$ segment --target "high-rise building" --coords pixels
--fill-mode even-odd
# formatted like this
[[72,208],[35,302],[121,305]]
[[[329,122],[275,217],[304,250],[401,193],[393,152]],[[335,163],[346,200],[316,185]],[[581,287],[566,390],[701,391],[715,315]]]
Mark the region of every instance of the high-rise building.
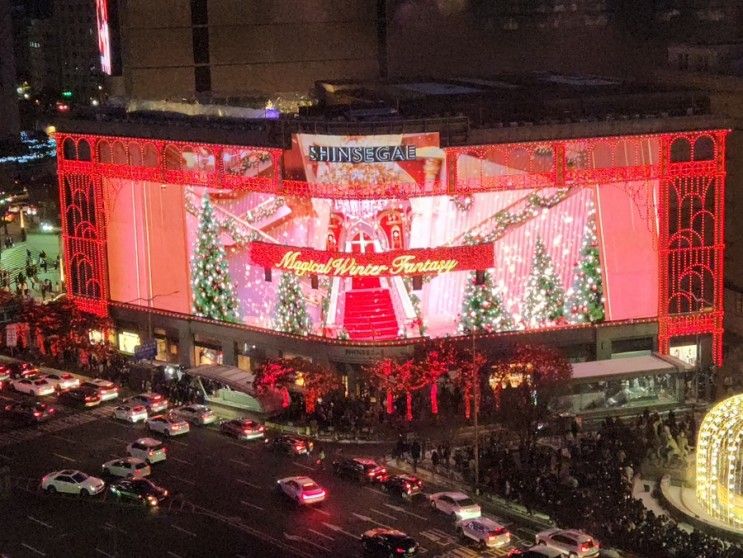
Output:
[[16,87],[16,73],[14,51],[14,40],[10,0],[0,0],[0,53],[3,53],[0,57],[0,139],[4,139],[9,137],[18,138],[20,126]]
[[[362,79],[376,78],[380,70],[378,46],[379,37],[378,20],[384,21],[385,2],[381,0],[259,0],[248,2],[240,0],[159,0],[131,0],[119,3],[116,14],[120,22],[124,94],[141,98],[190,98],[209,91],[219,95],[244,95],[249,93],[309,90],[316,79],[348,77]],[[106,2],[109,16],[114,13],[114,3]]]
[[61,75],[59,61],[59,53],[57,28],[52,19],[32,19],[29,24],[27,33],[29,54],[27,74],[29,83],[33,90],[37,92],[46,89],[57,91],[61,89]]
[[97,42],[95,3],[91,0],[54,0],[53,23],[59,38],[60,67],[61,79],[60,83],[63,90],[72,92],[73,100],[86,104],[90,99],[98,96],[99,86],[102,82]]

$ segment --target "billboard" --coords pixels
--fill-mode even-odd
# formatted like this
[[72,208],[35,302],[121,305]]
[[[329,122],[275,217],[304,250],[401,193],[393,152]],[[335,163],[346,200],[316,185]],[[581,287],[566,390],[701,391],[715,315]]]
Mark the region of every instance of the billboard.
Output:
[[[336,185],[347,195],[331,197],[284,196],[274,193],[204,184],[179,184],[106,176],[103,187],[106,220],[110,299],[290,333],[369,341],[422,336],[440,337],[478,331],[515,331],[658,316],[658,180],[650,180],[556,186],[547,175],[530,186],[445,196],[447,175],[466,183],[469,178],[498,180],[527,172],[518,161],[501,159],[498,149],[476,153],[462,152],[452,159],[438,145],[437,133],[369,136],[325,136],[297,134],[283,157],[283,179]],[[225,147],[225,174],[271,175],[275,170],[267,153]],[[408,184],[416,188],[416,196],[359,198],[353,193],[387,184]],[[547,150],[529,161],[529,166],[540,165],[552,156]],[[576,167],[585,163],[578,152],[573,155]]]

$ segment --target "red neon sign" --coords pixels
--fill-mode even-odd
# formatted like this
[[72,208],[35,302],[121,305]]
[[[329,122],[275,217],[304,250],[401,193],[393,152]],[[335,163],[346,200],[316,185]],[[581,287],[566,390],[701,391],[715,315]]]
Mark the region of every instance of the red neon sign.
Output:
[[98,47],[101,65],[101,71],[106,74],[112,75],[111,58],[111,53],[109,27],[108,6],[108,0],[96,0],[96,16],[98,43]]
[[490,243],[468,246],[399,250],[380,253],[350,253],[325,251],[258,242],[253,242],[250,247],[250,256],[253,263],[268,268],[273,268],[284,271],[290,271],[300,276],[313,274],[320,275],[346,277],[367,277],[433,275],[456,271],[493,268],[494,264],[494,245]]

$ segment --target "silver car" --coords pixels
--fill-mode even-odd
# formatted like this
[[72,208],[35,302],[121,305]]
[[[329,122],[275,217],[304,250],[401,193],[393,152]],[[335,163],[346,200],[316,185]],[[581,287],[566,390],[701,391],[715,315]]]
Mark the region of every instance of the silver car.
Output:
[[113,476],[129,478],[142,478],[151,475],[151,467],[143,459],[132,457],[110,460],[102,465],[102,473]]
[[193,404],[180,407],[174,410],[173,413],[193,424],[200,425],[207,425],[215,422],[217,418],[214,412],[207,406],[199,404]]

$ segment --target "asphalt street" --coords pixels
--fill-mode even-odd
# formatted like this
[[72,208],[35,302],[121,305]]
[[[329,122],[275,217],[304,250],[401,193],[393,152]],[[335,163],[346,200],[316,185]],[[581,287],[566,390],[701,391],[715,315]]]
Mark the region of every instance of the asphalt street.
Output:
[[[10,459],[12,476],[16,488],[8,499],[0,501],[0,508],[4,508],[0,551],[11,557],[65,556],[126,557],[168,556],[172,557],[361,556],[359,537],[365,530],[384,525],[405,531],[421,544],[420,555],[468,558],[507,555],[506,548],[481,552],[457,540],[452,520],[432,511],[423,497],[413,502],[398,501],[378,488],[334,477],[329,464],[339,447],[345,455],[365,455],[381,451],[381,447],[324,446],[328,457],[322,470],[306,457],[290,457],[273,453],[261,442],[238,442],[221,434],[216,427],[194,427],[184,436],[163,440],[168,449],[168,461],[153,465],[152,479],[173,493],[173,499],[156,511],[120,504],[108,496],[86,499],[41,494],[37,486],[44,473],[72,467],[98,476],[102,462],[124,456],[127,443],[147,434],[143,424],[132,425],[112,419],[111,415],[115,402],[104,403],[101,407],[82,411],[68,409],[50,397],[48,401],[60,409],[60,416],[40,426],[20,428],[4,421],[0,422],[0,454]],[[329,498],[320,507],[298,508],[276,491],[276,479],[296,475],[309,475],[327,490]],[[509,524],[516,544],[533,542],[533,529]],[[0,393],[2,402],[32,398],[7,391]],[[445,488],[424,484],[424,493],[432,493]]]

